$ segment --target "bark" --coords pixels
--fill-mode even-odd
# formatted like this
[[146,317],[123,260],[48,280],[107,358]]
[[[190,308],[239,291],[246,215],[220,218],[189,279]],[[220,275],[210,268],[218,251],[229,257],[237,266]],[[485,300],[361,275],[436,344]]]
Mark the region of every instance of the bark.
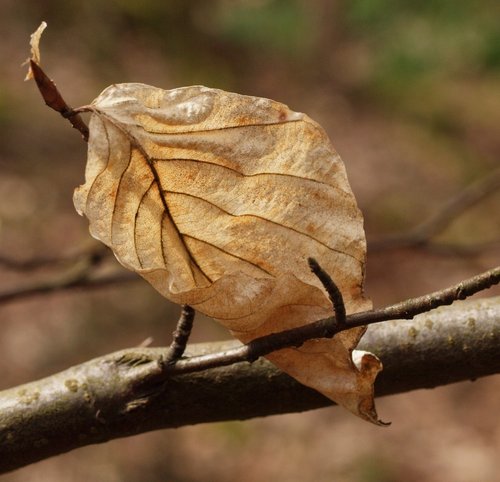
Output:
[[[301,385],[262,358],[251,364],[246,362],[162,379],[159,357],[166,352],[161,348],[134,348],[103,356],[41,380],[0,392],[0,469],[1,473],[83,446],[154,430],[198,423],[251,418],[259,416],[302,411],[326,406],[332,403],[319,394]],[[455,382],[500,373],[500,297],[462,302],[422,314],[411,320],[387,321],[370,327],[359,348],[375,352],[381,359],[385,367],[376,384],[377,397],[422,388],[430,388]],[[191,355],[217,351],[236,346],[234,341],[190,346],[187,352]]]

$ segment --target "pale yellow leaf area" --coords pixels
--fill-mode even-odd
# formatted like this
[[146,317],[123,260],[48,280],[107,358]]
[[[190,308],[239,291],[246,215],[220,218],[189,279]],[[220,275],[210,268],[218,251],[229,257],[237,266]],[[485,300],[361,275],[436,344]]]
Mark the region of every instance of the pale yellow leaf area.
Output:
[[[320,282],[309,270],[307,258],[313,256],[332,277],[342,292],[348,313],[369,309],[371,304],[362,294],[366,246],[362,218],[347,180],[344,165],[321,127],[304,114],[295,112],[279,102],[198,86],[180,88],[168,91],[137,83],[111,85],[86,109],[92,112],[85,183],[74,191],[75,208],[89,219],[91,234],[111,248],[120,262],[146,279],[166,298],[180,304],[187,304],[219,321],[244,343],[262,335],[298,326],[332,315],[331,305]],[[297,349],[284,349],[268,355],[268,359],[300,382],[315,389],[366,420],[379,424],[373,401],[373,382],[382,365],[374,355],[357,352],[352,353],[365,329],[357,328],[338,334],[332,339],[310,340]]]
[[[40,25],[35,32],[31,34],[30,38],[31,56],[22,65],[29,64],[30,60],[31,60],[40,65],[41,61],[41,58],[39,45],[41,37],[43,33],[47,26],[47,22],[42,21]],[[25,81],[33,79],[33,73],[30,66],[25,77]]]

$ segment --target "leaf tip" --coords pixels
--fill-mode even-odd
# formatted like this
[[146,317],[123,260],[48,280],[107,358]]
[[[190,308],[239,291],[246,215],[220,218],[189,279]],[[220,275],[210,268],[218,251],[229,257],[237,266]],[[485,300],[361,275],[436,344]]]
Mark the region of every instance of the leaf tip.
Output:
[[29,64],[28,72],[24,80],[26,81],[34,78],[33,69],[33,63],[40,65],[41,61],[39,45],[41,36],[47,25],[46,21],[42,21],[40,25],[35,32],[31,33],[30,39],[31,55],[22,65]]

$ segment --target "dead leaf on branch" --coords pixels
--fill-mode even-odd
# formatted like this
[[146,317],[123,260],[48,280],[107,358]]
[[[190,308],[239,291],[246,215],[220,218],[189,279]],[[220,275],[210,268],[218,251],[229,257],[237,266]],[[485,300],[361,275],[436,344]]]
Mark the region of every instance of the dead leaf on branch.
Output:
[[[167,91],[142,84],[121,84],[108,87],[91,105],[77,110],[91,112],[89,149],[85,183],[75,191],[74,202],[78,212],[89,217],[91,234],[110,247],[123,265],[144,277],[163,295],[174,302],[190,305],[221,322],[245,343],[256,337],[301,325],[331,315],[331,305],[319,281],[308,269],[307,257],[315,257],[332,276],[342,292],[348,313],[369,309],[371,304],[362,294],[366,248],[361,215],[347,181],[344,166],[321,127],[304,114],[294,112],[278,102],[196,86]],[[267,356],[271,361],[301,382],[321,392],[363,418],[378,423],[373,400],[373,382],[382,365],[372,354],[365,354],[353,362],[351,354],[364,330],[357,328],[338,334],[332,339],[310,340],[298,349],[283,349]]]
[[[75,190],[74,201],[77,211],[89,219],[91,234],[111,248],[122,265],[146,278],[163,296],[177,303],[188,304],[223,323],[243,343],[272,332],[278,332],[331,316],[331,304],[320,281],[309,270],[307,258],[315,257],[341,290],[348,313],[367,310],[372,304],[363,295],[364,267],[366,248],[362,217],[347,180],[344,165],[321,127],[304,114],[291,111],[287,106],[272,100],[241,95],[199,86],[180,88],[168,91],[138,83],[111,85],[90,105],[74,110],[68,107],[52,82],[39,67],[39,41],[45,26],[44,22],[31,37],[32,56],[30,65],[38,71],[37,83],[48,105],[65,115],[87,139],[87,130],[76,112],[92,112],[85,183]],[[300,347],[283,349],[266,356],[276,365],[307,386],[312,387],[364,419],[380,424],[374,406],[373,383],[382,365],[373,354],[354,350],[365,328],[355,328],[338,334],[332,339],[309,340]]]

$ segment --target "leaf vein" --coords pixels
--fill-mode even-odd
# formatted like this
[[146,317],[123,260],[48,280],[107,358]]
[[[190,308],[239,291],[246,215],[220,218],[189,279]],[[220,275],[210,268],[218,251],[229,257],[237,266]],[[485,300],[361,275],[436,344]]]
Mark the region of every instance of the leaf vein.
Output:
[[192,235],[186,234],[185,233],[181,235],[185,236],[184,237],[193,239],[193,240],[201,242],[214,248],[230,256],[240,260],[249,264],[259,269],[265,273],[270,276],[274,276],[273,274],[258,264],[242,257],[228,251],[223,248],[205,240]]
[[[193,264],[199,269],[201,274],[207,278],[211,283],[212,281],[208,275],[203,271],[185,243],[180,232],[171,215],[169,208],[162,190],[161,180],[152,160],[135,136],[118,121],[99,109],[93,108],[92,111],[97,115],[101,116],[122,132],[128,138],[131,148],[134,147],[139,151],[148,164],[158,187],[160,198],[164,207],[164,212],[179,236],[184,248]],[[191,263],[190,268],[192,272],[192,269]]]
[[209,204],[219,210],[232,217],[251,217],[259,219],[263,221],[271,223],[281,228],[290,230],[298,234],[306,237],[332,251],[350,257],[359,263],[359,260],[351,254],[341,250],[330,246],[324,242],[307,233],[301,231],[293,227],[282,224],[257,214],[246,213],[242,214],[235,214],[228,211],[220,206],[209,200],[193,194],[183,192],[168,190],[163,191],[166,193],[182,195],[194,198]]
[[[139,124],[137,126],[147,133],[157,135],[155,134],[176,135],[184,135],[215,132],[227,130],[240,129],[244,129],[254,127],[282,127],[290,123],[307,122],[303,119],[293,119],[291,120],[287,120],[272,122],[267,122],[250,124],[238,125],[232,125],[224,126],[216,128],[209,128],[194,130],[172,131],[165,132],[163,131],[150,130],[146,129],[143,125]],[[160,123],[162,122],[155,120],[153,116],[151,116],[156,122]]]
[[148,194],[154,184],[154,180],[151,180],[151,182],[149,186],[146,191],[142,194],[141,198],[138,204],[134,218],[134,225],[133,229],[134,237],[134,250],[137,256],[138,261],[141,269],[143,268],[143,264],[140,257],[137,247],[137,222],[139,211],[145,198]]
[[101,117],[97,116],[97,118],[101,123],[103,127],[104,132],[106,139],[107,154],[106,157],[106,164],[102,170],[95,176],[89,189],[88,188],[87,196],[85,202],[85,212],[88,212],[88,208],[89,202],[92,196],[92,191],[99,177],[106,171],[109,164],[110,154],[110,143],[109,136],[106,124]]
[[316,179],[305,177],[298,175],[288,173],[272,172],[261,172],[250,174],[246,174],[236,169],[226,165],[193,158],[152,158],[151,161],[156,162],[183,161],[199,163],[223,168],[233,172],[242,177],[246,177],[273,176],[279,176],[283,177],[296,179],[301,181],[303,180],[315,183],[324,186],[331,188],[336,191],[345,192],[340,189],[335,187],[328,183]]
[[113,207],[111,215],[110,230],[110,235],[111,245],[114,246],[114,238],[113,233],[114,221],[117,209],[117,202],[122,185],[123,178],[125,174],[130,167],[132,159],[132,155],[133,151],[130,145],[128,158],[126,167],[120,175],[118,181],[117,185],[117,189],[114,198]]

